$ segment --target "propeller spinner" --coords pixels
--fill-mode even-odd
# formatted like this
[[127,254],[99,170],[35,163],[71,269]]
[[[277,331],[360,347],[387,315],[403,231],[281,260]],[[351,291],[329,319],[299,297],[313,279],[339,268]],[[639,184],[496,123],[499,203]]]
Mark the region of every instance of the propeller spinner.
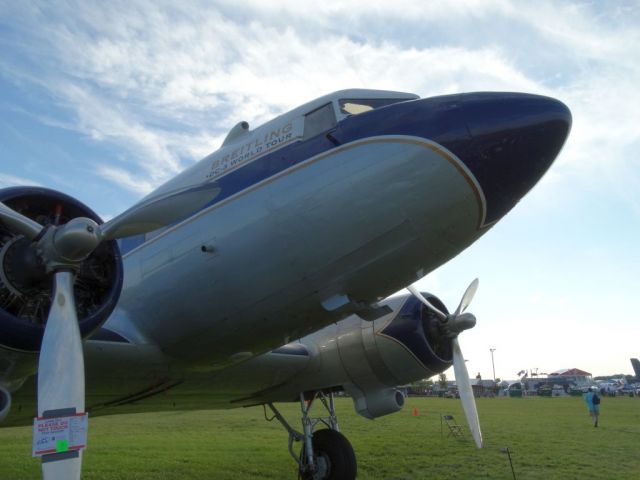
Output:
[[478,448],[482,448],[483,442],[475,400],[471,386],[468,373],[459,343],[458,338],[459,333],[474,326],[476,322],[474,315],[465,312],[476,292],[479,284],[478,279],[474,279],[465,292],[454,314],[446,314],[433,305],[413,286],[406,287],[410,292],[439,317],[444,334],[452,339],[454,371],[463,408],[471,433]]

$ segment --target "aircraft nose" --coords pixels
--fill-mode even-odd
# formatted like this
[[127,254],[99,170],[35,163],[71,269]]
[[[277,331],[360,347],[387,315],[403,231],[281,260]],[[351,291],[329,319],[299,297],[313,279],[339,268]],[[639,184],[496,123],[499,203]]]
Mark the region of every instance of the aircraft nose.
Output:
[[460,103],[461,112],[471,138],[460,156],[481,186],[486,200],[486,224],[496,221],[509,211],[539,180],[550,166],[560,151],[570,131],[572,119],[569,109],[560,101],[544,96],[514,93],[477,93],[466,95]]

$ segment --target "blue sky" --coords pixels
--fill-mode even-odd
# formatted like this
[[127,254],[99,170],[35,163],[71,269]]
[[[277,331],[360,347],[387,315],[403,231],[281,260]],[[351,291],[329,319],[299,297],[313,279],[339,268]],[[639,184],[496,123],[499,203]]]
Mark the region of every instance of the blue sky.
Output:
[[478,326],[460,338],[471,374],[491,378],[490,348],[495,348],[496,376],[512,379],[520,369],[554,370],[575,366],[596,374],[631,373],[629,357],[640,356],[640,316],[635,309],[640,288],[640,255],[636,247],[640,233],[640,48],[640,2],[606,2],[406,1],[336,1],[314,6],[309,2],[282,1],[206,2],[120,1],[102,2],[16,2],[0,0],[0,185],[37,184],[60,190],[80,199],[104,217],[114,216],[170,177],[217,148],[229,128],[242,119],[255,126],[284,111],[330,91],[354,87],[409,91],[424,96],[479,90],[507,90],[546,94],[564,101],[574,113],[573,133],[559,158],[537,187],[499,224],[471,248],[418,283],[421,289],[433,292],[454,309],[467,284],[477,275],[481,286],[470,310],[478,316]]

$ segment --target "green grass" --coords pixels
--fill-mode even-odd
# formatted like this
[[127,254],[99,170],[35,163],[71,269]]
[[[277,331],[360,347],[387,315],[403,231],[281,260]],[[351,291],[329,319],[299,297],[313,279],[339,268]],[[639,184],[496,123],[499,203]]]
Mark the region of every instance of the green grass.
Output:
[[[453,413],[462,424],[464,420],[459,401],[448,399],[409,398],[402,412],[370,421],[356,415],[348,398],[336,401],[341,430],[352,442],[358,457],[359,479],[512,479],[507,456],[499,450],[509,446],[517,479],[582,478],[631,479],[640,477],[640,398],[603,398],[601,426],[594,429],[581,398],[478,399],[478,406],[486,447],[478,451],[469,437],[461,441],[440,434],[440,413]],[[264,421],[262,407],[224,411],[169,412],[103,416],[90,419],[89,448],[85,451],[83,479],[296,479],[295,465],[287,451],[287,434],[277,422]],[[30,458],[31,427],[0,428],[0,480],[39,479],[39,460]],[[281,410],[294,426],[298,427],[300,414],[297,404],[283,404]],[[420,412],[418,418],[411,415],[414,407]]]

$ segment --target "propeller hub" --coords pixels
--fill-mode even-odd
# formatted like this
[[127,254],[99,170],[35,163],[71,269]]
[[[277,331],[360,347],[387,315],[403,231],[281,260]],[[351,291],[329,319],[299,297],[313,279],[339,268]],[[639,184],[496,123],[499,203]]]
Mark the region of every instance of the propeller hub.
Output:
[[451,317],[446,324],[446,328],[449,336],[456,336],[463,331],[474,327],[476,323],[476,319],[474,315],[470,313],[464,313]]
[[51,226],[46,229],[37,243],[37,251],[49,273],[61,270],[71,270],[76,271],[80,268],[81,264],[100,244],[101,238],[98,224],[89,218],[77,217],[58,227]]
[[58,253],[63,258],[70,261],[82,261],[93,252],[100,242],[99,229],[98,224],[89,218],[81,217],[71,219],[71,220],[54,231],[53,242]]

